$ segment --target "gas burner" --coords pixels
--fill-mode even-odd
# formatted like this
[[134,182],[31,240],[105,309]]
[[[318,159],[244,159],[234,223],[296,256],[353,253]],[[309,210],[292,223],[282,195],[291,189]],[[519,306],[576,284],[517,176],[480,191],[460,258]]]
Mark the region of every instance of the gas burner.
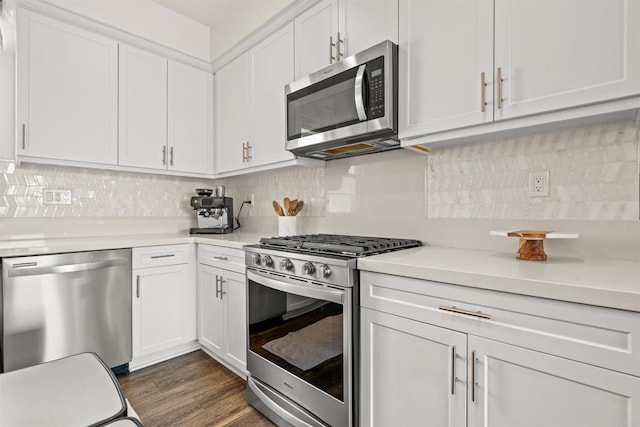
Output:
[[414,247],[421,246],[421,242],[417,240],[407,239],[381,238],[376,237],[322,234],[313,234],[309,235],[301,235],[280,237],[264,238],[260,239],[260,246],[264,248],[268,248],[298,253],[304,253],[334,255],[342,255],[350,257],[360,257]]

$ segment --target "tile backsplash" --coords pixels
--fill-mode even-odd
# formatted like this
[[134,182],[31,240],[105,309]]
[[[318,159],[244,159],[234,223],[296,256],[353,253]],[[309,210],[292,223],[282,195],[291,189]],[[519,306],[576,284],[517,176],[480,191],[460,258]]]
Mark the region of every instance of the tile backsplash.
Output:
[[[639,130],[631,121],[609,123],[537,134],[473,145],[454,147],[437,151],[429,160],[427,183],[427,217],[432,218],[471,218],[552,220],[563,219],[616,220],[639,220],[639,156],[638,152]],[[530,171],[549,171],[549,197],[528,197],[529,175]]]
[[[408,220],[429,219],[592,220],[637,221],[639,216],[639,130],[632,121],[606,123],[475,144],[439,148],[432,156],[401,150],[328,162],[326,168],[293,167],[216,180],[209,180],[30,164],[19,165],[10,161],[0,161],[0,218],[141,217],[184,217],[193,215],[188,201],[195,188],[225,185],[238,210],[242,201],[253,197],[254,205],[243,210],[242,217],[273,217],[272,200],[280,200],[284,197],[303,199],[306,205],[300,216],[322,219],[335,223],[344,220],[356,222],[366,217],[383,227],[385,219],[400,206],[411,209]],[[536,170],[548,170],[550,175],[550,197],[528,198],[528,173]],[[44,189],[64,189],[72,191],[72,205],[44,205]]]
[[[0,161],[0,217],[11,218],[123,217],[177,217],[193,214],[189,205],[190,197],[195,194],[195,188],[210,188],[213,181],[207,180],[157,175],[138,174],[91,169],[33,164],[18,164],[8,161]],[[50,205],[44,203],[44,189],[72,190],[72,203],[68,205]]]

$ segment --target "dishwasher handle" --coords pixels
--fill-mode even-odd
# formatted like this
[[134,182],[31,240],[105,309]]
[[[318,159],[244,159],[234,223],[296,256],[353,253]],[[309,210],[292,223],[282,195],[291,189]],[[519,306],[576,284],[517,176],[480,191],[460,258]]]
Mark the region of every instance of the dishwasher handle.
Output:
[[96,270],[121,265],[125,265],[129,263],[129,260],[125,258],[116,258],[116,259],[92,262],[38,267],[36,266],[15,264],[7,271],[8,277],[16,277],[49,274],[70,273]]

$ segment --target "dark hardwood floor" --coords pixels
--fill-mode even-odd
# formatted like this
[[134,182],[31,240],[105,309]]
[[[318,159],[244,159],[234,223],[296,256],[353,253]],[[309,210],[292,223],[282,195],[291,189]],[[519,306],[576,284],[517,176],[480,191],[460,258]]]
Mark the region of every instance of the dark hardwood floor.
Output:
[[271,422],[246,403],[246,382],[200,350],[118,377],[123,392],[146,427],[181,426],[274,426]]

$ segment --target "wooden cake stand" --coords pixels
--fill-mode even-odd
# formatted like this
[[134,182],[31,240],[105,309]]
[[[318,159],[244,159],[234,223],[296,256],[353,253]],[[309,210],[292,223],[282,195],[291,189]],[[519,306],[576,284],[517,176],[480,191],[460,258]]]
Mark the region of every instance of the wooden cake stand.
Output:
[[547,261],[547,256],[543,245],[544,239],[574,239],[579,237],[579,233],[564,233],[535,230],[520,230],[516,231],[490,231],[490,235],[508,237],[520,237],[517,255],[517,259],[536,261]]

